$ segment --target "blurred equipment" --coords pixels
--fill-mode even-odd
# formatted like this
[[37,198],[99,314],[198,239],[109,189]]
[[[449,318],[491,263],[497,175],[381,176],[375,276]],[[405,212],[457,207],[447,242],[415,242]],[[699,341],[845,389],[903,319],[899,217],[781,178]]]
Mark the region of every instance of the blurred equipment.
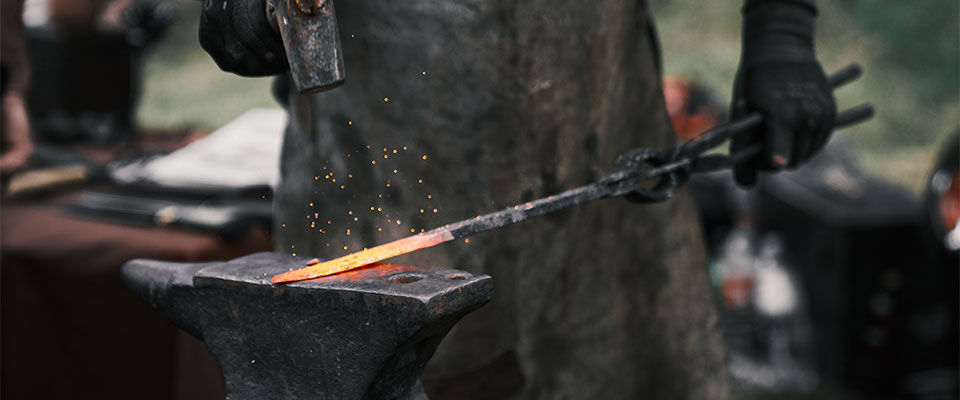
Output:
[[[911,365],[933,362],[916,357],[934,347],[942,349],[937,343],[921,343],[911,340],[908,330],[917,328],[911,320],[923,312],[919,307],[921,303],[946,303],[941,294],[925,288],[938,282],[932,274],[938,267],[928,249],[919,200],[905,190],[864,175],[845,149],[835,141],[803,168],[763,179],[759,194],[759,225],[761,229],[780,232],[789,244],[787,252],[805,285],[816,342],[818,367],[825,379],[847,383],[872,396],[903,393],[902,382]],[[947,325],[930,325],[927,334],[945,339]],[[952,318],[943,314],[938,318]]]
[[275,186],[279,179],[281,141],[288,116],[283,109],[252,109],[205,137],[169,154],[113,164],[107,168],[112,181],[120,185],[143,185],[182,190],[198,190],[211,192],[237,190]]
[[[224,260],[272,248],[268,218],[271,200],[268,192],[253,193],[178,191],[155,187],[110,187],[103,172],[79,186],[82,191],[73,188],[33,192],[29,197],[0,199],[0,297],[0,328],[0,398],[70,399],[75,398],[160,400],[196,398],[223,399],[222,378],[214,360],[207,354],[202,343],[179,331],[121,284],[120,265],[137,257],[193,262]],[[169,132],[164,135],[140,135],[128,145],[103,147],[77,145],[69,146],[75,153],[41,147],[35,154],[35,164],[56,168],[102,172],[104,165],[117,158],[168,151],[181,147],[199,134]],[[83,218],[63,210],[87,207]],[[242,212],[248,221],[227,222]]]
[[[729,171],[692,176],[689,186],[702,216],[706,238],[712,253],[711,275],[722,300],[721,322],[730,353],[729,367],[735,382],[776,392],[813,389],[818,385],[851,389],[872,399],[960,399],[960,363],[958,307],[960,273],[957,248],[960,212],[960,131],[947,143],[931,176],[924,202],[903,189],[866,175],[837,137],[803,167],[764,178],[756,191],[745,191],[736,186]],[[769,239],[770,232],[783,240]]]
[[926,207],[933,233],[937,239],[941,240],[944,248],[955,257],[960,251],[960,130],[957,130],[945,144],[942,150],[934,169],[929,178],[925,195]]
[[[118,26],[97,26],[92,19],[94,9],[86,2],[57,2],[31,1],[25,13],[27,47],[34,77],[28,104],[34,126],[33,133],[34,139],[39,142],[57,143],[78,141],[104,145],[129,139],[135,132],[133,116],[140,94],[140,63],[144,50],[157,40],[178,15],[174,3],[137,0],[128,2]],[[84,8],[76,13],[70,11],[72,7]]]
[[116,223],[165,227],[166,226],[204,230],[217,233],[220,237],[230,239],[243,237],[249,234],[251,228],[257,225],[269,231],[272,218],[270,201],[263,201],[259,199],[223,199],[211,201],[191,201],[184,199],[163,199],[90,192],[85,192],[77,199],[65,206],[67,211],[75,215],[104,219]]
[[90,159],[72,151],[47,145],[36,145],[30,158],[30,163],[32,168],[14,173],[10,178],[3,189],[3,198],[8,199],[20,197],[63,188],[68,186],[106,178],[104,166]]
[[28,170],[14,175],[7,185],[4,198],[9,198],[42,191],[47,189],[63,187],[63,186],[85,182],[89,179],[91,175],[88,169],[81,165],[68,165],[64,166],[60,166]]
[[721,319],[729,356],[728,369],[735,382],[777,392],[790,391],[811,391],[818,383],[818,377],[810,356],[813,347],[805,299],[800,292],[799,282],[784,262],[782,241],[778,235],[770,232],[762,237],[758,255],[755,246],[755,233],[750,226],[741,226],[730,231],[720,256],[712,265],[723,300]]
[[223,195],[268,190],[279,180],[280,141],[286,122],[286,113],[280,109],[253,109],[208,135],[168,154],[149,154],[132,159],[101,163],[68,149],[47,145],[37,145],[31,158],[33,168],[15,173],[4,188],[4,198],[14,198],[62,188],[68,185],[94,181],[122,187],[161,193],[175,192],[191,195],[225,196]]
[[693,80],[677,76],[666,76],[663,80],[663,88],[666,107],[673,128],[677,138],[683,140],[693,140],[714,126],[721,122],[724,112],[720,104],[709,91]]
[[[691,181],[691,189],[704,218],[715,260],[711,270],[716,285],[725,300],[721,316],[730,353],[730,373],[740,383],[775,391],[812,389],[819,383],[848,389],[877,399],[957,399],[960,388],[957,384],[958,364],[958,265],[956,253],[948,253],[942,236],[933,237],[922,201],[905,190],[863,174],[840,140],[835,139],[803,168],[762,178],[754,198],[742,196],[728,172],[712,174]],[[784,240],[755,242],[751,231],[775,233]],[[940,223],[940,195],[926,204],[936,204],[933,221]],[[728,199],[720,207],[714,199]]]

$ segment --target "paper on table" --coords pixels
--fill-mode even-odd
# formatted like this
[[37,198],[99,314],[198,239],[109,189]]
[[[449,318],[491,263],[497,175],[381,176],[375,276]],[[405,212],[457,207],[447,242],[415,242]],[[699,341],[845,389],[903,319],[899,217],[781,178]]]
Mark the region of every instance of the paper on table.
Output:
[[175,188],[219,188],[234,189],[268,185],[274,188],[279,181],[279,162],[282,139],[287,119],[286,111],[279,109],[259,108],[250,110],[207,136],[167,155],[120,166],[111,170],[111,177],[121,183],[146,182]]

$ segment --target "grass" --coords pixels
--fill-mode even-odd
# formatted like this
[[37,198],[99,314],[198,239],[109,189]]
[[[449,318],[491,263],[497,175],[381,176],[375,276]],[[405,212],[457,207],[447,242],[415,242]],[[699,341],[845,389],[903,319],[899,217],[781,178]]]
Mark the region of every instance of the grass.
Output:
[[[959,125],[960,61],[958,18],[960,6],[956,0],[929,0],[922,2],[878,2],[870,0],[847,0],[843,1],[820,1],[821,13],[818,23],[818,52],[826,70],[834,70],[854,61],[864,66],[865,74],[861,79],[837,92],[838,101],[842,108],[870,101],[879,113],[868,123],[844,131],[839,134],[853,149],[867,171],[920,194],[940,146]],[[242,78],[221,72],[200,48],[196,38],[201,2],[178,0],[182,16],[161,43],[152,50],[145,61],[144,88],[137,120],[146,127],[171,128],[194,127],[206,129],[216,128],[252,107],[278,107],[269,94],[270,78]],[[650,0],[650,5],[658,26],[664,55],[665,72],[693,77],[710,89],[721,99],[728,99],[739,56],[740,1],[704,2],[700,0]]]

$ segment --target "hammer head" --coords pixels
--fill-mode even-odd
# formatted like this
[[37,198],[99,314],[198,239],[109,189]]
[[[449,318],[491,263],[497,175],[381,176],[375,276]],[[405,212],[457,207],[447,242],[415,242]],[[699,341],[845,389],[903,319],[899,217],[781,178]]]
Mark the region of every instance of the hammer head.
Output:
[[183,264],[148,260],[133,260],[124,265],[122,272],[127,285],[180,327],[204,341],[209,351],[218,361],[225,378],[228,398],[239,399],[335,398],[342,399],[406,399],[423,398],[419,377],[441,340],[461,317],[486,303],[493,296],[490,276],[476,276],[461,271],[407,266],[377,265],[334,276],[284,285],[270,283],[271,276],[305,263],[305,259],[277,253],[258,253],[224,263]]
[[341,85],[345,78],[344,64],[333,0],[267,0],[267,19],[275,23],[281,36],[293,80],[300,93],[310,93],[328,90]]

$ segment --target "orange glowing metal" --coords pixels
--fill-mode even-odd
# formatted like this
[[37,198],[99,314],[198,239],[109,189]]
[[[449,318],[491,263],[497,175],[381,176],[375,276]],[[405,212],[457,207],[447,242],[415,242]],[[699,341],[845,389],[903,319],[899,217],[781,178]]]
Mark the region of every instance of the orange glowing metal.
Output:
[[[393,257],[457,239],[465,239],[463,243],[470,243],[468,236],[567,208],[580,203],[605,198],[617,197],[630,193],[636,194],[639,186],[654,179],[661,181],[670,174],[714,171],[729,168],[738,159],[754,158],[760,150],[744,150],[728,158],[702,154],[735,136],[747,132],[762,123],[763,117],[757,112],[743,118],[716,127],[705,133],[698,139],[670,149],[638,149],[622,154],[621,158],[629,156],[636,165],[620,166],[611,173],[598,181],[543,198],[523,203],[495,212],[467,219],[439,228],[368,249],[326,262],[278,275],[272,278],[273,283],[291,282],[327,276],[354,269]],[[835,128],[856,124],[872,117],[873,109],[868,105],[862,105],[839,113],[834,124]],[[831,85],[836,87],[859,76],[859,67],[850,66],[830,77]],[[673,154],[671,161],[646,166],[647,159],[640,159],[638,154]],[[648,196],[647,201],[663,201],[670,198],[681,182],[663,192],[666,197]],[[433,213],[438,213],[438,208],[432,208]],[[428,194],[426,199],[432,199],[432,195]],[[401,220],[397,219],[396,223],[400,226]],[[427,160],[425,153],[421,158]]]
[[421,249],[429,247],[455,239],[449,230],[441,228],[381,245],[332,260],[278,275],[272,278],[273,283],[293,282],[336,274]]
[[[555,195],[550,199],[542,199],[526,203],[525,207],[512,207],[496,212],[474,217],[446,226],[364,250],[329,261],[281,274],[272,278],[272,283],[284,283],[316,278],[340,273],[404,254],[430,247],[456,239],[465,239],[463,243],[470,243],[468,236],[508,224],[516,223],[531,217],[558,210],[581,202],[604,197],[605,193],[597,184],[592,184]],[[401,220],[396,220],[396,224],[401,224]]]

